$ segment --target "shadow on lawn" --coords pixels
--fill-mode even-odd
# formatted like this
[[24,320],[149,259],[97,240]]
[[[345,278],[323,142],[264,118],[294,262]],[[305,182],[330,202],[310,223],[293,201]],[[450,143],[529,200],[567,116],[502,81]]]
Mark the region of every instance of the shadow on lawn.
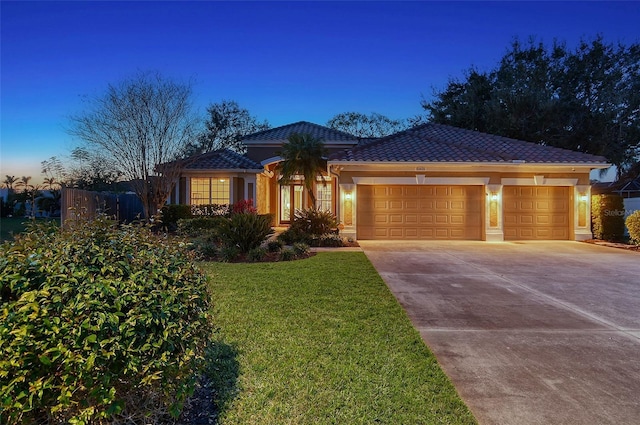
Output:
[[178,423],[192,425],[217,424],[219,416],[226,410],[238,392],[237,383],[239,375],[239,364],[237,360],[238,350],[233,346],[229,345],[222,341],[215,341],[207,348],[206,357],[207,365],[191,400],[187,403]]

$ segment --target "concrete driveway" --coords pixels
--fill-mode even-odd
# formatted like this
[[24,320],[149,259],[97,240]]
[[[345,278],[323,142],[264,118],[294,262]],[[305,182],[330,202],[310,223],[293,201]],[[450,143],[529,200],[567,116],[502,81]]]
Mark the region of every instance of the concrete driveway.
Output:
[[640,424],[640,253],[576,242],[405,242],[359,241],[363,250],[407,312],[411,320],[481,424],[517,425],[526,424]]

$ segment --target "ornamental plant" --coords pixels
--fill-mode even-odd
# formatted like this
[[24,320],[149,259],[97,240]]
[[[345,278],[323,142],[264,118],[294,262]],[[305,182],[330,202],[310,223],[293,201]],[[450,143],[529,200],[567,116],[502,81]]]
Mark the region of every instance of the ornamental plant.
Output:
[[205,277],[193,264],[192,260],[180,245],[158,237],[145,227],[132,225],[120,227],[104,218],[70,224],[61,230],[48,223],[34,225],[14,241],[0,245],[0,424],[40,423],[63,424],[113,423],[125,418],[132,423],[141,423],[178,416],[185,398],[193,392],[197,373],[203,365],[203,355],[212,331]]
[[640,209],[631,214],[626,218],[625,222],[631,241],[637,245],[640,245]]

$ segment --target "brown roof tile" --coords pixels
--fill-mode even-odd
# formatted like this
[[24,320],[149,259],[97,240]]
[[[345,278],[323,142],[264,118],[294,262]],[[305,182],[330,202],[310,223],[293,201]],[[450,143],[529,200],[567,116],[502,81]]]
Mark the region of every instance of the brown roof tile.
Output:
[[350,134],[323,126],[305,121],[301,121],[295,123],[283,126],[262,131],[245,136],[242,140],[247,142],[256,141],[286,142],[288,137],[292,134],[296,133],[301,134],[308,134],[327,143],[336,142],[348,143],[351,142],[354,144],[358,142],[358,138]]
[[237,169],[258,170],[262,170],[262,166],[245,156],[228,149],[222,149],[198,155],[190,158],[186,170],[228,170]]
[[439,124],[428,123],[378,140],[357,146],[331,156],[330,161],[412,162],[490,162],[563,163],[608,163],[604,157],[493,135]]

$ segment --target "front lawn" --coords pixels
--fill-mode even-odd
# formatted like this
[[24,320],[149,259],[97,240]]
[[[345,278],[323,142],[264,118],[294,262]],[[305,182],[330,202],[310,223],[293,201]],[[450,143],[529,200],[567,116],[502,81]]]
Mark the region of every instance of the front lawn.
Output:
[[[324,252],[303,261],[246,264],[207,263],[204,267],[212,278],[211,286],[215,308],[214,319],[223,343],[236,357],[216,366],[223,369],[234,365],[237,381],[226,386],[238,388],[234,396],[222,402],[219,425],[242,424],[472,424],[476,422],[395,299],[364,255],[359,252]],[[230,371],[220,370],[220,375],[228,377]]]
[[25,231],[25,223],[29,221],[29,218],[19,217],[4,217],[0,219],[0,242],[2,242],[13,239],[13,235],[21,233]]

